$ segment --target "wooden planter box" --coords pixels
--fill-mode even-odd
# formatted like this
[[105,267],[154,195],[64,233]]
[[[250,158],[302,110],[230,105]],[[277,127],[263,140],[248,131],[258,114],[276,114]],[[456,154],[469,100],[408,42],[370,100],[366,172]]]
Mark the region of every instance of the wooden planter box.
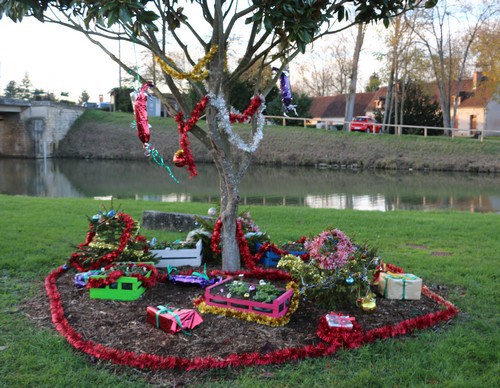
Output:
[[[269,251],[264,252],[259,262],[260,263],[266,266],[271,267],[276,267],[281,257],[279,254],[277,254],[271,250],[267,250]],[[289,254],[291,254],[299,257],[304,254],[308,252],[305,251],[289,251]],[[257,253],[258,251],[262,245],[263,244],[257,243],[255,244],[256,250]]]
[[[96,288],[90,288],[90,299],[100,299],[125,301],[137,300],[145,291],[145,287],[142,286],[142,281],[138,280],[136,277],[122,276],[116,282],[104,287]],[[95,275],[90,278],[105,278],[105,275]],[[151,271],[147,273],[146,277],[150,277]]]
[[266,303],[254,301],[246,299],[228,298],[224,295],[227,293],[220,293],[219,290],[226,287],[229,282],[233,281],[233,277],[229,277],[222,281],[211,286],[210,286],[205,289],[205,304],[212,306],[222,308],[232,309],[245,312],[264,315],[274,318],[279,318],[285,315],[288,311],[293,294],[293,290],[283,290],[283,294],[276,299],[271,303]]
[[159,259],[155,266],[158,268],[166,268],[170,265],[171,267],[182,266],[190,266],[197,267],[201,265],[202,259],[202,241],[198,240],[195,248],[191,249],[179,249],[177,250],[168,248],[159,250],[151,250],[152,255],[155,259]]

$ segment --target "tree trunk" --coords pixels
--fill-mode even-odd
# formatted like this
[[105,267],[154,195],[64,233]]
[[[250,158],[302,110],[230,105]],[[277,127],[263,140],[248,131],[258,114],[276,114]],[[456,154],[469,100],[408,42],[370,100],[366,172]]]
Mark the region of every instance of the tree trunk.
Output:
[[233,171],[233,166],[230,160],[228,160],[226,152],[222,150],[214,150],[213,154],[213,158],[219,174],[219,182],[221,199],[220,204],[220,219],[222,223],[221,235],[222,255],[222,270],[233,271],[239,270],[241,265],[238,243],[236,239],[236,229],[239,201],[239,182]]
[[344,130],[349,132],[349,123],[351,122],[354,112],[355,99],[357,82],[358,70],[359,58],[363,43],[365,30],[365,25],[361,24],[358,24],[358,29],[355,47],[352,64],[351,74],[348,94],[346,100],[346,107],[344,121]]

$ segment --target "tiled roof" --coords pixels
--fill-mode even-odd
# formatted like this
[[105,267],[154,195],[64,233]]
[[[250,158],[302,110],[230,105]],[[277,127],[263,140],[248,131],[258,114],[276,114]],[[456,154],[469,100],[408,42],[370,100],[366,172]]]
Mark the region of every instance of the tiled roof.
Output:
[[[311,117],[344,117],[346,104],[346,94],[340,94],[342,95],[313,97],[312,100],[312,104],[310,110]],[[367,107],[375,94],[375,92],[368,92],[364,93],[356,93],[354,111],[353,116],[364,115]]]
[[461,104],[457,107],[459,108],[479,107],[483,108],[487,106],[491,99],[495,91],[494,85],[486,81],[486,82],[480,84],[476,90],[470,94],[470,97],[462,100]]
[[[486,107],[492,96],[494,91],[494,87],[486,81],[480,72],[474,76],[479,78],[476,80],[478,83],[477,89],[474,90],[475,79],[471,78],[464,78],[461,83],[460,90],[461,103],[458,107]],[[325,96],[313,97],[310,113],[313,118],[344,117],[346,103],[344,94],[333,96]],[[387,87],[382,87],[375,92],[356,93],[354,112],[353,116],[363,115],[376,109],[376,100],[385,100],[387,91]],[[439,89],[436,82],[428,82],[423,85],[424,93],[429,94],[434,101],[439,101]],[[456,95],[458,90],[458,82],[452,82],[451,87],[451,96]]]

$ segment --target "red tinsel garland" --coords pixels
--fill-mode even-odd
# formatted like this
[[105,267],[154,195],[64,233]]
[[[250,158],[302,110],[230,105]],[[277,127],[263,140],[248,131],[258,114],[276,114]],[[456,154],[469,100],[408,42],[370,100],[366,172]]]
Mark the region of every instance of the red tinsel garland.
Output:
[[[204,96],[196,105],[190,115],[191,116],[188,120],[184,120],[184,113],[180,112],[174,117],[178,125],[178,131],[180,135],[180,146],[183,151],[183,162],[187,167],[191,177],[193,177],[197,175],[196,167],[190,146],[188,137],[188,133],[198,121],[200,116],[205,109],[209,100],[209,96]],[[241,114],[230,114],[230,122],[237,122],[241,123],[248,122],[257,111],[261,105],[262,101],[260,96],[253,96],[247,109]]]
[[262,102],[261,97],[259,96],[255,96],[251,98],[250,103],[246,110],[241,114],[230,113],[230,122],[233,123],[237,122],[240,123],[244,123],[248,122],[257,111],[260,106],[261,106]]
[[255,257],[251,253],[247,241],[244,235],[243,229],[241,223],[241,221],[237,221],[236,233],[236,237],[238,244],[241,258],[243,262],[245,267],[249,269],[255,269],[256,263]]
[[[94,225],[90,225],[85,242],[78,245],[78,249],[82,252],[73,252],[69,261],[69,265],[81,272],[95,269],[99,269],[108,264],[115,262],[123,251],[127,244],[134,226],[134,219],[127,214],[121,212],[117,214],[118,221],[124,223],[124,229],[119,239],[120,243],[119,247],[115,250],[104,255],[94,262],[87,266],[83,264],[88,255],[84,251],[86,246],[88,246],[93,240],[96,234]],[[135,241],[146,241],[145,237],[139,235],[135,239]]]
[[210,356],[191,358],[193,359],[171,356],[162,356],[151,354],[137,353],[104,346],[93,341],[85,340],[79,333],[74,330],[65,317],[61,299],[56,284],[57,278],[68,269],[67,265],[58,268],[48,275],[45,281],[45,287],[49,298],[52,320],[56,328],[74,348],[97,358],[136,368],[159,369],[170,369],[177,368],[187,370],[214,368],[237,367],[242,366],[276,364],[312,357],[319,357],[333,354],[342,347],[354,348],[375,340],[407,333],[417,328],[422,329],[433,325],[441,321],[449,320],[459,312],[457,308],[439,296],[433,293],[424,286],[422,289],[423,293],[442,305],[444,309],[434,313],[404,321],[394,326],[389,325],[378,329],[371,330],[361,335],[361,331],[357,331],[355,325],[353,333],[336,333],[325,329],[321,319],[317,334],[326,341],[302,347],[281,349],[264,354],[255,353],[232,354],[223,359],[215,358]]
[[[142,268],[146,268],[147,272],[151,271],[150,275],[146,276],[138,273],[128,274],[121,270],[114,271],[109,274],[104,278],[98,278],[90,277],[87,283],[86,288],[98,288],[102,286],[107,286],[114,283],[123,276],[134,277],[141,281],[143,286],[147,288],[150,288],[155,286],[158,280],[158,273],[156,268],[154,265],[148,264],[134,263],[134,266]],[[105,271],[109,269],[114,265],[112,264],[105,267]]]
[[212,251],[216,254],[221,254],[221,249],[219,248],[220,238],[220,234],[222,226],[222,221],[219,217],[214,225],[214,229],[212,234],[211,243],[211,247]]
[[[237,221],[236,230],[236,237],[240,253],[240,255],[245,267],[251,270],[256,269],[256,264],[260,257],[261,256],[251,254],[247,241],[244,235],[243,229],[240,221]],[[219,247],[220,239],[220,234],[222,226],[222,221],[219,217],[215,223],[211,241],[211,248],[214,253],[218,254],[222,253]]]
[[180,135],[180,145],[183,152],[183,157],[186,165],[191,177],[193,177],[197,175],[196,167],[192,153],[192,152],[189,146],[188,132],[194,127],[198,121],[201,114],[206,107],[209,99],[208,96],[204,96],[197,104],[191,113],[191,117],[186,121],[184,119],[182,110],[174,117],[178,125],[178,131]]

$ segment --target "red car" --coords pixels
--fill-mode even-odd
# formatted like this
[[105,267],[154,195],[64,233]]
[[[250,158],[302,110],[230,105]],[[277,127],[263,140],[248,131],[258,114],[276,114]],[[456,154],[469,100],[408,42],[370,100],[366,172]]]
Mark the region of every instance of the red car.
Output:
[[382,127],[376,120],[371,117],[365,116],[357,116],[352,119],[350,126],[350,131],[358,131],[368,133],[379,133]]

